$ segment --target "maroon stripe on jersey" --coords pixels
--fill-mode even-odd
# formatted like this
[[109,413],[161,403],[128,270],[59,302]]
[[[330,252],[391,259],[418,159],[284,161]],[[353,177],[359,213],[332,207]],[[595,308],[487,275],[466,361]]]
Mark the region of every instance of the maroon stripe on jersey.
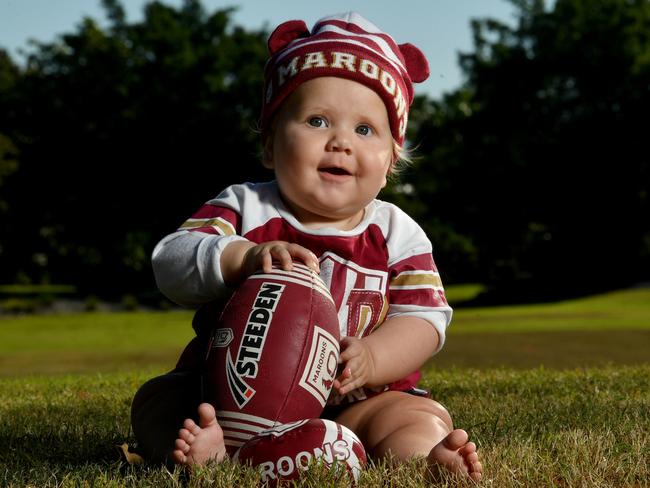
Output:
[[[448,304],[443,290],[434,290],[430,288],[423,288],[421,289],[391,289],[389,295],[389,303],[400,304],[411,304],[421,306],[441,307],[448,306]],[[418,255],[411,256],[394,264],[390,269],[390,278],[392,279],[401,273],[407,271],[416,271],[416,270],[437,272],[437,268],[430,253],[426,253]]]
[[221,233],[217,231],[214,227],[208,226],[209,227],[204,227],[188,229],[187,228],[188,232],[199,232],[218,235],[221,235]]
[[[231,209],[224,207],[209,204],[205,204],[197,210],[191,217],[193,219],[200,219],[221,218],[230,223],[234,228],[238,235],[241,231],[241,216]],[[193,229],[195,230],[204,231],[202,228],[200,229]],[[218,232],[209,232],[213,234]]]
[[388,255],[385,239],[379,227],[371,224],[366,231],[356,236],[329,236],[309,234],[292,227],[288,222],[278,217],[269,220],[261,226],[250,230],[242,236],[254,242],[266,242],[280,238],[289,242],[293,242],[305,247],[320,257],[328,251],[344,259],[370,269],[386,270]]
[[393,264],[390,268],[390,275],[391,279],[395,277],[400,273],[407,271],[412,271],[417,270],[438,272],[437,268],[430,253],[411,256]]
[[424,288],[422,289],[412,289],[390,290],[390,294],[389,303],[397,305],[414,305],[426,307],[447,307],[448,304],[443,290],[434,290],[430,288]]
[[433,294],[437,295],[437,299],[436,303],[441,303],[444,304],[439,306],[448,306],[448,304],[444,290],[435,290]]
[[[314,252],[319,258],[323,268],[324,261],[330,261],[333,265],[333,273],[329,287],[337,309],[340,310],[346,291],[346,280],[348,276],[355,276],[355,286],[364,289],[363,285],[367,276],[354,265],[373,270],[387,272],[386,265],[388,258],[388,252],[385,239],[379,226],[373,224],[369,225],[365,232],[355,236],[328,236],[308,234],[297,229],[281,218],[269,219],[265,224],[246,233],[243,237],[254,242],[262,242],[277,240],[280,235],[282,240],[298,244]],[[379,290],[383,293],[387,293],[388,283],[383,283],[384,290]],[[327,252],[335,256],[324,256]]]

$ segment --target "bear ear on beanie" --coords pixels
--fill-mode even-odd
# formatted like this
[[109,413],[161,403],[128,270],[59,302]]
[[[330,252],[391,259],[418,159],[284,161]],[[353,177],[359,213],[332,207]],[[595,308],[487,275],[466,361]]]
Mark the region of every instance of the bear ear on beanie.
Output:
[[309,37],[310,32],[305,22],[301,20],[293,20],[282,23],[273,31],[268,40],[268,48],[271,55],[272,55],[285,48],[290,43],[296,39],[300,38]]
[[425,81],[429,77],[430,71],[428,62],[426,58],[419,48],[409,43],[405,43],[398,46],[404,58],[408,74],[412,81],[417,83]]

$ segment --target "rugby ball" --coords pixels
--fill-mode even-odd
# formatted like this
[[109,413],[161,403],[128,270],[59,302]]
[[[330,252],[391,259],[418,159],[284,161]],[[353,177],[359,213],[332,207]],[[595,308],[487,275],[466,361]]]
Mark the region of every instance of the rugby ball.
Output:
[[292,480],[298,478],[301,471],[308,469],[310,463],[321,462],[330,467],[339,467],[356,482],[366,462],[366,453],[361,441],[350,429],[333,421],[324,419],[308,419],[282,425],[260,432],[243,445],[233,456],[234,461],[244,464],[249,464],[258,468],[262,475],[262,482],[273,485],[280,480]]
[[334,302],[327,287],[318,275],[302,264],[294,263],[292,272],[275,267],[271,273],[259,272],[250,276],[234,293],[224,309],[212,337],[207,359],[204,386],[207,400],[215,406],[219,423],[224,431],[225,442],[230,455],[251,437],[262,430],[302,419],[319,417],[329,396],[335,376],[339,357],[339,324]]

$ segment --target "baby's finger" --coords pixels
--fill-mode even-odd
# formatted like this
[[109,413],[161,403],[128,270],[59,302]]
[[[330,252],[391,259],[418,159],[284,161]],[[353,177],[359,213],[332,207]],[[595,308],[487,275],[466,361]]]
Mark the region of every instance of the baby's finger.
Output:
[[340,342],[340,346],[342,351],[339,358],[339,363],[342,364],[347,362],[360,355],[361,351],[361,346],[355,341],[347,337]]
[[289,251],[293,257],[298,259],[313,270],[318,273],[320,272],[319,264],[316,255],[306,248],[297,244],[293,244],[289,247]]
[[262,262],[262,268],[265,273],[269,273],[272,272],[272,257],[270,253],[265,253],[261,256]]
[[346,386],[358,380],[362,371],[354,366],[350,365],[345,368],[342,373],[338,378],[342,386]]
[[358,349],[355,347],[351,347],[346,349],[341,353],[339,360],[339,364],[343,364],[346,363],[356,357],[359,353]]
[[333,383],[333,387],[337,390],[339,390],[343,384],[347,381],[348,381],[351,376],[351,371],[349,367],[344,367],[340,374],[334,379]]
[[282,269],[286,271],[291,271],[293,266],[292,265],[292,258],[290,252],[286,248],[282,246],[277,245],[270,249],[273,256],[279,263]]
[[344,395],[351,391],[363,386],[364,383],[362,378],[353,378],[346,381],[348,382],[343,382],[338,390],[339,394]]
[[312,266],[316,273],[320,273],[320,266],[318,258],[315,254],[310,251],[310,256],[312,264]]
[[319,273],[320,273],[320,265],[318,259],[315,254],[310,251],[307,251],[307,254],[303,260],[314,272]]
[[344,381],[352,377],[352,375],[351,368],[348,366],[346,366],[341,373],[338,378],[340,381]]

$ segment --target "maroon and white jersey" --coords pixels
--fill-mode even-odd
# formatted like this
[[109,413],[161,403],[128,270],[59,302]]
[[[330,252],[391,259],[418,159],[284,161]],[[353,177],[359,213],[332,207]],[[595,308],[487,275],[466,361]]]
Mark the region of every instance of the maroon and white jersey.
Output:
[[[153,251],[153,268],[159,288],[172,300],[184,306],[195,307],[229,293],[220,271],[220,255],[225,246],[234,240],[246,239],[256,243],[281,240],[299,244],[311,250],[319,259],[322,279],[329,287],[337,308],[341,336],[366,337],[387,318],[405,314],[427,320],[439,334],[439,350],[444,342],[446,329],[453,313],[447,302],[439,274],[433,260],[431,244],[418,224],[396,206],[376,199],[367,206],[363,220],[355,229],[344,231],[332,228],[310,229],[303,227],[282,203],[275,181],[269,183],[233,185],[205,204],[174,233],[164,238]],[[330,398],[330,405],[360,400],[387,389],[407,389],[415,385],[419,375],[414,374],[402,381],[379,388],[360,388],[342,398]]]

